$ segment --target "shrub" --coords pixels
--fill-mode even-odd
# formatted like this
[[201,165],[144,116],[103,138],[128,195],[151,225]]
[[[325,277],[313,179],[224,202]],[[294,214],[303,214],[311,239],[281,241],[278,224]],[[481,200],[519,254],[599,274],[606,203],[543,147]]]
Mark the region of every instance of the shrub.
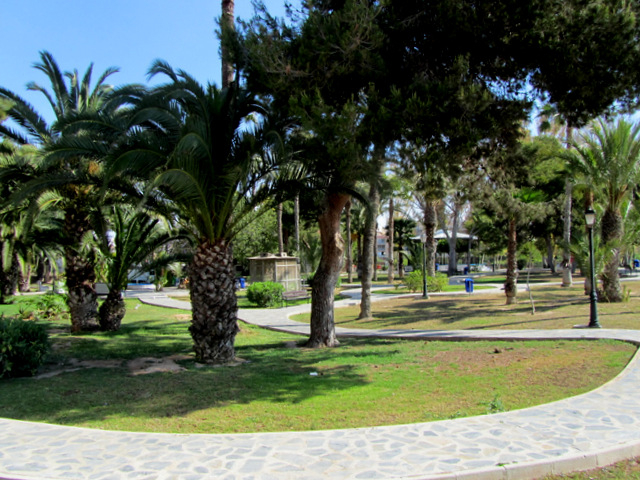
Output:
[[[38,295],[26,302],[28,306],[26,310],[31,310],[35,318],[39,320],[53,320],[62,319],[66,317],[68,313],[68,307],[66,301],[66,295],[53,293],[47,293],[42,295]],[[25,312],[20,313],[25,317]]]
[[[413,292],[421,291],[423,287],[423,279],[421,270],[414,270],[404,277],[404,285]],[[435,277],[427,276],[427,288],[429,292],[442,292],[448,283],[448,277],[444,274],[436,273]]]
[[427,277],[427,283],[428,291],[433,292],[442,292],[448,284],[448,279],[447,275],[440,273],[436,273],[435,277],[430,277],[432,276]]
[[415,270],[406,275],[404,279],[404,283],[408,289],[412,291],[412,292],[416,292],[422,289],[423,285],[423,279],[421,270]]
[[49,341],[47,332],[43,325],[28,321],[24,321],[18,318],[6,318],[0,315],[0,378],[9,377],[31,376],[35,374],[49,350]]
[[247,300],[262,308],[282,305],[283,297],[284,288],[281,284],[273,282],[255,282],[247,290]]

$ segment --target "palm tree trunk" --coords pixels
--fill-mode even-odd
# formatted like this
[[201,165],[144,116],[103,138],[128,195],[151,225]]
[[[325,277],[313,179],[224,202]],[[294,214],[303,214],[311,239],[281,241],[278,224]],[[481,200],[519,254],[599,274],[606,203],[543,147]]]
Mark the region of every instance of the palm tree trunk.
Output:
[[31,263],[26,266],[24,273],[21,268],[19,275],[19,292],[30,292],[30,285],[32,270]]
[[517,245],[516,224],[516,220],[512,218],[509,222],[508,244],[507,251],[507,266],[505,286],[506,304],[509,305],[517,303],[517,278],[518,274],[517,265]]
[[126,313],[126,305],[119,290],[110,290],[105,300],[99,308],[100,328],[103,331],[116,331],[120,329],[122,319],[123,319]]
[[284,246],[283,223],[283,219],[282,221],[283,213],[283,204],[279,203],[277,206],[277,227],[278,233],[277,231],[278,237],[278,253],[282,256],[284,252]]
[[95,281],[95,272],[92,264],[81,257],[75,248],[69,247],[65,247],[65,272],[67,293],[67,303],[69,308],[72,332],[79,332],[92,331],[97,329],[99,325],[97,298],[97,294],[94,287]]
[[[221,4],[222,10],[221,28],[224,32],[225,29],[234,30],[234,0],[222,0]],[[222,84],[223,88],[228,88],[234,80],[234,71],[233,66],[229,61],[228,53],[225,48],[223,41],[221,54],[222,60]]]
[[604,244],[608,246],[612,253],[611,259],[607,263],[604,268],[602,275],[603,300],[610,302],[621,302],[623,298],[622,289],[620,282],[619,273],[620,248],[617,244],[622,237],[623,233],[623,221],[621,213],[608,209],[603,214],[601,225],[602,231],[602,240]]
[[0,304],[4,304],[6,301],[6,297],[9,297],[15,294],[18,288],[20,270],[17,256],[12,256],[11,263],[6,270],[2,262],[2,255],[0,250]]
[[551,274],[555,274],[556,272],[554,257],[553,253],[554,253],[553,243],[552,241],[551,234],[546,234],[544,238],[547,252],[547,262],[550,268]]
[[395,269],[394,252],[394,201],[391,197],[389,201],[388,224],[388,283],[394,283],[394,269]]
[[190,295],[192,306],[192,322],[189,328],[194,344],[194,349],[197,362],[208,364],[225,364],[235,360],[235,352],[234,345],[235,337],[239,330],[237,322],[237,299],[235,293],[235,279],[231,246],[224,239],[213,242],[206,242],[199,244],[189,269]]
[[300,210],[299,195],[296,195],[294,202],[294,217],[295,239],[295,245],[296,255],[299,256],[300,254]]
[[334,292],[342,265],[344,250],[344,241],[341,235],[341,217],[343,209],[350,199],[349,195],[341,193],[331,193],[326,196],[323,210],[318,218],[322,248],[322,256],[317,270],[313,278],[310,326],[310,337],[305,346],[313,348],[324,347],[333,347],[339,345],[335,334],[334,311]]
[[85,233],[91,230],[90,222],[86,213],[81,210],[69,209],[65,213],[64,226],[68,241],[64,248],[66,285],[67,289],[67,304],[69,308],[72,332],[92,331],[99,328],[99,322],[97,296],[94,286],[96,277],[93,263],[81,255],[79,250]]

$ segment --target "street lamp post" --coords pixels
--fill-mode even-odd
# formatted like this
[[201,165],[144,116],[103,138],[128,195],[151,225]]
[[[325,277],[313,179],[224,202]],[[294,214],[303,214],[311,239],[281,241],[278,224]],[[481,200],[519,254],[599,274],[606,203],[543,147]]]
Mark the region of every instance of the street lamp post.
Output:
[[597,287],[595,275],[595,265],[593,241],[593,231],[596,220],[596,215],[594,210],[590,207],[585,211],[585,220],[589,235],[590,274],[591,281],[590,298],[590,321],[588,327],[591,328],[601,328],[598,318],[597,303]]
[[422,298],[428,299],[427,279],[426,264],[426,242],[427,240],[425,231],[421,234],[422,248],[422,254],[423,252],[422,258],[423,262],[422,263],[422,269],[423,289],[423,293]]

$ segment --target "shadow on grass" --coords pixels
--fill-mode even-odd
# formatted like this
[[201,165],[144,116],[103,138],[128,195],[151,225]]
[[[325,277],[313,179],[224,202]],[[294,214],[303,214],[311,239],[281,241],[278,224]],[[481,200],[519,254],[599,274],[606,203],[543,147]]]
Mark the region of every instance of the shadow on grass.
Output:
[[[514,317],[531,314],[531,306],[527,292],[521,292],[520,303],[507,306],[503,295],[461,297],[449,298],[435,298],[427,300],[416,300],[396,306],[392,304],[375,310],[374,319],[354,320],[349,317],[336,321],[337,325],[351,325],[361,328],[404,328],[439,329],[446,326],[456,328],[456,324],[462,324],[458,329],[475,329],[496,328],[512,325],[539,325],[550,320],[550,316],[557,312],[561,315],[552,318],[556,321],[572,319],[571,314],[564,317],[560,309],[573,306],[584,306],[587,300],[583,297],[572,292],[560,291],[553,287],[543,287],[534,291],[533,296],[535,304],[536,315],[527,320],[519,318],[515,321]],[[473,319],[474,325],[468,325],[468,319]]]
[[[230,405],[240,405],[265,402],[286,405],[302,403],[313,398],[365,385],[370,382],[358,367],[359,359],[379,355],[376,346],[388,344],[386,340],[350,340],[343,343],[355,346],[355,351],[329,349],[313,350],[287,347],[284,343],[264,344],[250,344],[236,348],[238,356],[247,362],[234,367],[199,367],[190,359],[179,363],[187,369],[177,373],[161,373],[131,376],[125,368],[106,369],[98,368],[66,373],[52,378],[35,379],[20,379],[4,381],[0,393],[0,416],[18,419],[71,425],[99,422],[112,417],[124,417],[151,421],[155,418],[180,417],[202,410]],[[108,345],[94,343],[91,348],[108,349]],[[387,351],[386,355],[394,355],[393,351]]]

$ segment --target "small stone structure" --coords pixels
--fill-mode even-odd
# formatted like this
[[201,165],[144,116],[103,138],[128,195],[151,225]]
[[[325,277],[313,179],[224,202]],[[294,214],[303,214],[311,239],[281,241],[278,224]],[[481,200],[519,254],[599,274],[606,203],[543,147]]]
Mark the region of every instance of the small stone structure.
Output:
[[290,257],[285,254],[281,255],[269,254],[264,254],[258,257],[249,257],[250,275],[251,283],[268,281],[280,283],[284,286],[285,291],[301,290],[300,265],[297,257]]

